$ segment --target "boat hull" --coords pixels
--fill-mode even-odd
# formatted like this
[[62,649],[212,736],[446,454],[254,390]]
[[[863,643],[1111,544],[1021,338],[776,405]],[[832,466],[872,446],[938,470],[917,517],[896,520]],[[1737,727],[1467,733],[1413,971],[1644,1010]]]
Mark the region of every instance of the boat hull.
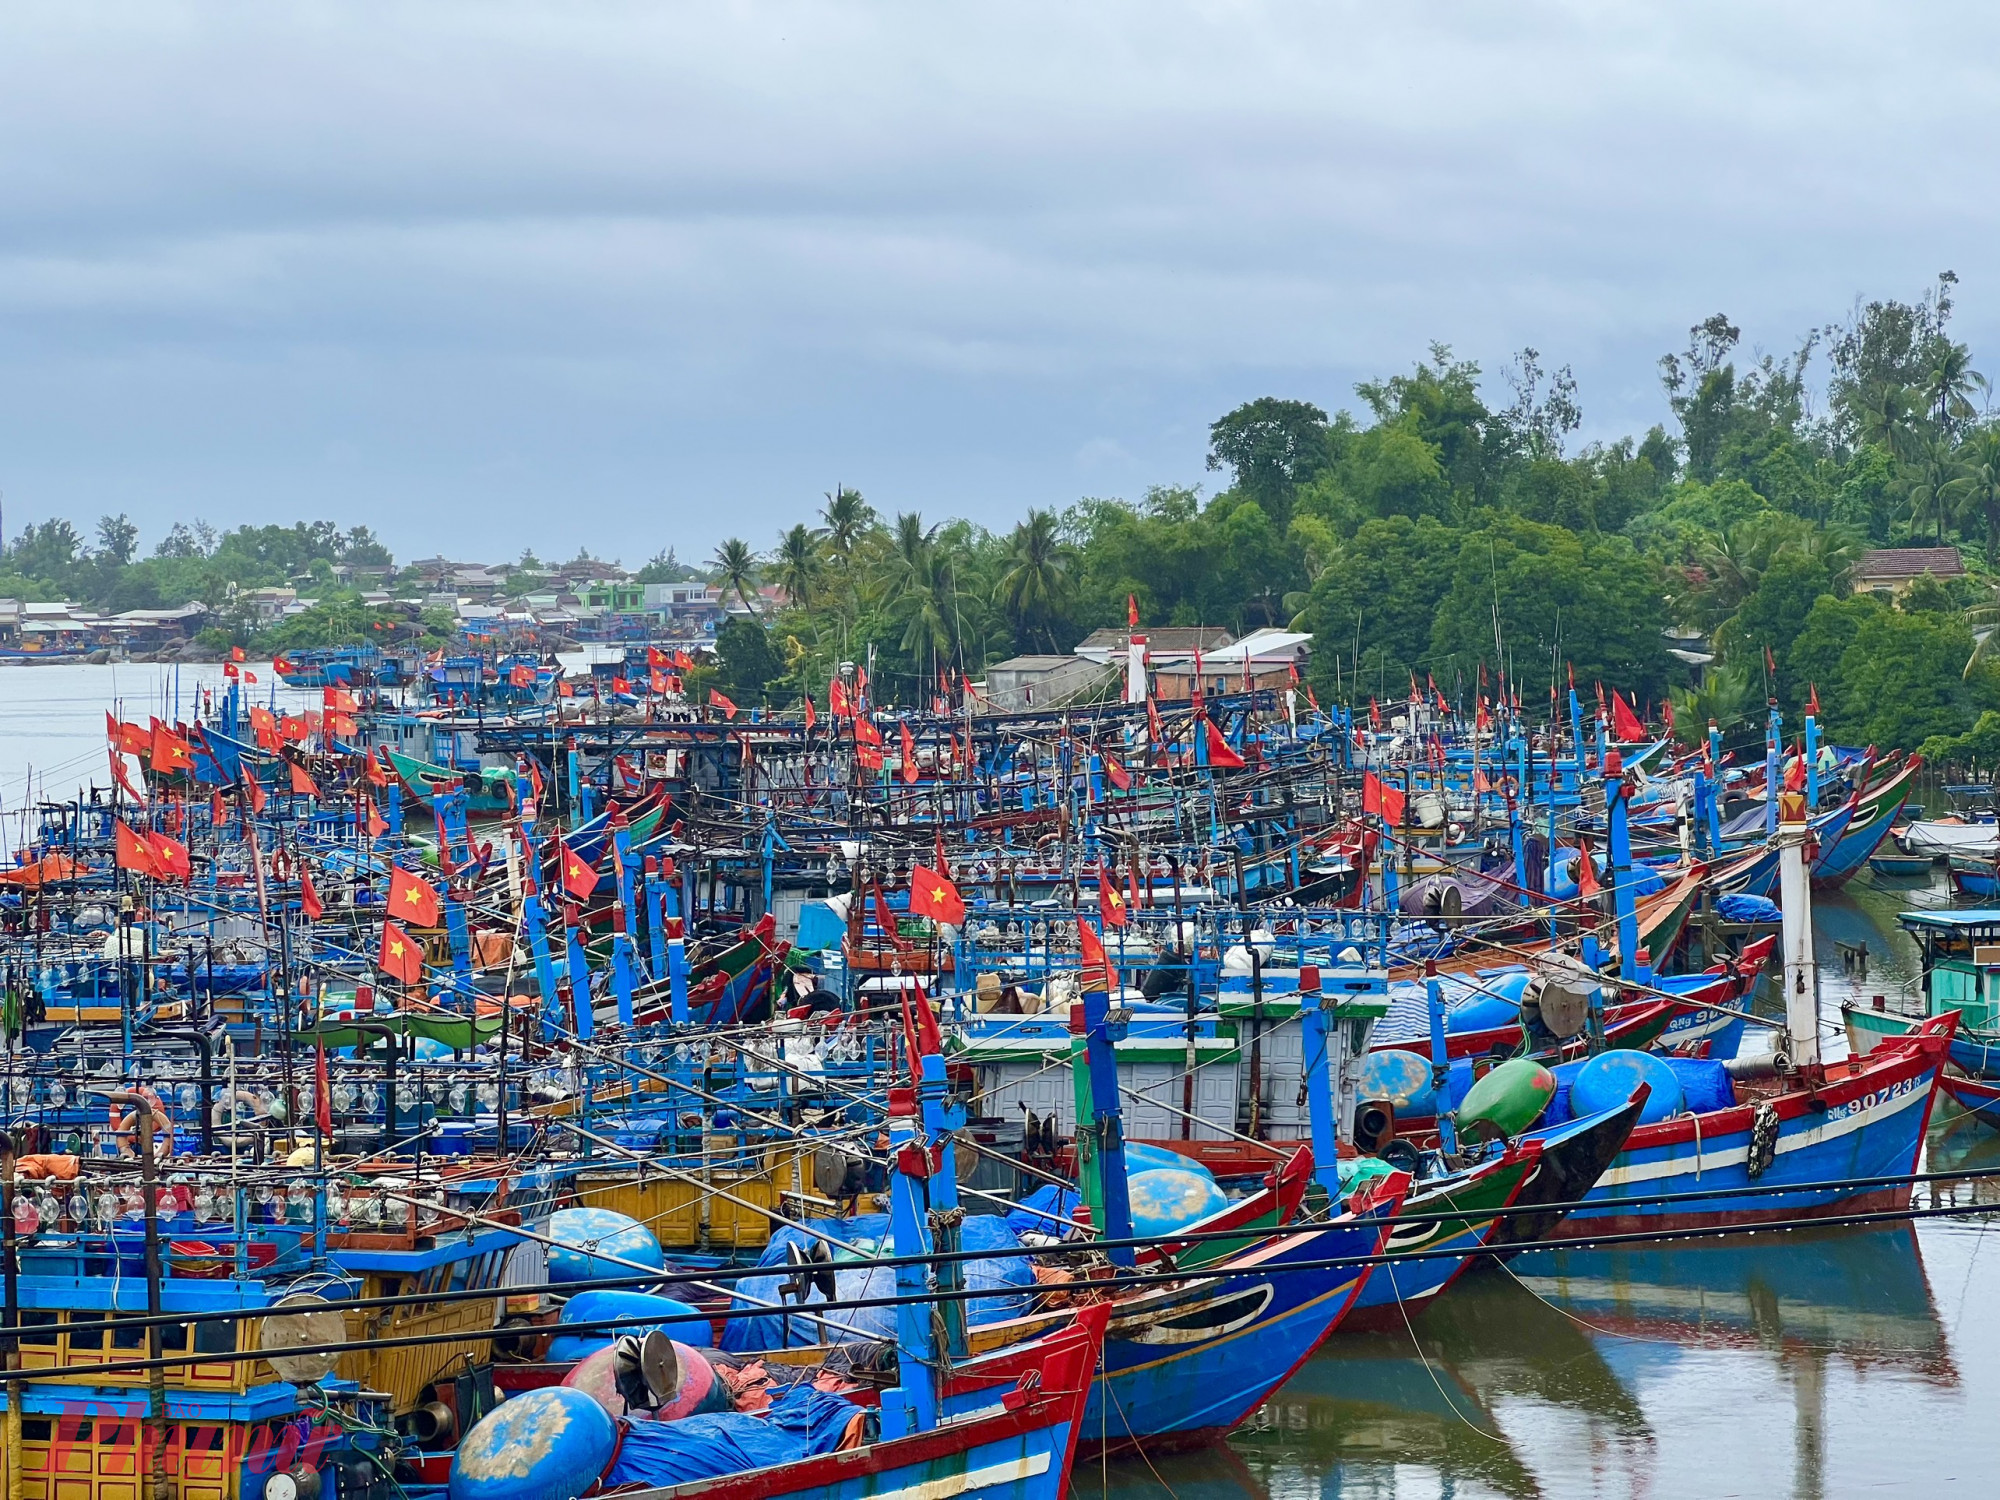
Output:
[[[1850,1072],[1834,1068],[1817,1092],[1796,1087],[1763,1104],[1742,1104],[1700,1115],[1684,1115],[1638,1128],[1579,1208],[1555,1230],[1559,1238],[1822,1216],[1907,1204],[1909,1184],[1841,1190],[1787,1191],[1787,1185],[1905,1175],[1915,1171],[1940,1072],[1946,1062],[1954,1017],[1928,1021],[1910,1036],[1879,1047]],[[1767,1107],[1777,1116],[1777,1135],[1768,1164],[1753,1178],[1750,1167],[1758,1114]],[[1625,1200],[1755,1187],[1760,1194],[1659,1204]]]

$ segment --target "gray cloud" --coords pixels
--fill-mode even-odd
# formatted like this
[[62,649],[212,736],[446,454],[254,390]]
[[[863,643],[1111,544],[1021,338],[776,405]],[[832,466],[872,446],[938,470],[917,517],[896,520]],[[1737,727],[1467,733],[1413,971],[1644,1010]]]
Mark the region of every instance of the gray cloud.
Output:
[[1576,368],[1592,435],[1640,429],[1663,416],[1652,361],[1707,312],[1727,310],[1764,346],[1781,349],[1864,294],[1913,294],[1946,265],[1964,274],[1963,331],[1991,332],[1992,177],[1982,104],[1992,96],[1995,13],[1972,5],[1142,4],[1019,7],[520,4],[13,6],[0,23],[0,483],[14,516],[129,509],[154,537],[173,519],[331,515],[376,525],[403,553],[591,546],[635,560],[670,542],[698,556],[731,531],[761,542],[839,480],[886,506],[1006,521],[1026,506],[1200,478],[1205,422],[1239,400],[1270,392],[1350,405],[1353,381],[1403,366],[1440,338],[1495,372],[1524,343]]

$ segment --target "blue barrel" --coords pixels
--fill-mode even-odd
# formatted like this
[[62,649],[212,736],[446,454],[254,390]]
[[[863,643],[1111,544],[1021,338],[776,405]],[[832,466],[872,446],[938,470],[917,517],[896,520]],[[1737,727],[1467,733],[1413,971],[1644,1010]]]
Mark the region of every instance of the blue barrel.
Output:
[[1358,1098],[1365,1100],[1388,1100],[1399,1117],[1428,1117],[1436,1113],[1432,1081],[1432,1065],[1416,1052],[1399,1049],[1386,1049],[1364,1054],[1359,1063],[1358,1080]]
[[559,1244],[551,1246],[547,1257],[550,1283],[629,1277],[640,1274],[638,1267],[664,1269],[665,1259],[655,1234],[631,1216],[607,1209],[571,1208],[557,1211],[550,1217],[548,1236]]
[[1213,1173],[1206,1165],[1170,1149],[1127,1140],[1123,1148],[1128,1178],[1141,1172],[1165,1169],[1187,1171],[1213,1180]]
[[1143,1236],[1168,1236],[1227,1206],[1227,1198],[1212,1179],[1191,1171],[1169,1168],[1143,1171],[1128,1178],[1128,1191],[1134,1235]]
[[584,1291],[569,1300],[559,1314],[559,1325],[641,1317],[658,1320],[645,1325],[635,1324],[614,1330],[589,1330],[573,1333],[559,1330],[547,1355],[551,1362],[577,1361],[626,1333],[642,1336],[656,1327],[663,1329],[673,1341],[697,1347],[713,1346],[711,1322],[701,1311],[677,1299],[645,1292],[605,1289]]
[[448,1483],[448,1500],[574,1500],[594,1486],[613,1456],[617,1444],[616,1427],[609,1411],[581,1390],[556,1386],[531,1390],[504,1402],[472,1427],[455,1454]]
[[1570,1092],[1572,1116],[1581,1117],[1622,1106],[1641,1082],[1651,1086],[1651,1092],[1638,1120],[1642,1125],[1664,1119],[1683,1109],[1683,1093],[1677,1075],[1664,1059],[1650,1053],[1624,1049],[1609,1051],[1589,1060],[1575,1075]]

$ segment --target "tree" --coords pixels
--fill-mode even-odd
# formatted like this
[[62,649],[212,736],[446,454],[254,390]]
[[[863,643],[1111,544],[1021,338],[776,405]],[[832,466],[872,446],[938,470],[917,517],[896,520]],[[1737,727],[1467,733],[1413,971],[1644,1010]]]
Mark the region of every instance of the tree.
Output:
[[826,495],[826,505],[821,513],[829,549],[834,556],[844,561],[852,554],[860,539],[874,523],[875,516],[860,492],[838,484],[836,490]]
[[1351,673],[1359,657],[1374,661],[1383,675],[1394,678],[1416,668],[1429,654],[1433,618],[1451,584],[1456,552],[1455,539],[1448,527],[1431,517],[1394,516],[1366,522],[1312,585],[1299,625],[1314,632],[1312,665],[1315,681],[1331,688],[1337,664],[1343,660]]
[[734,592],[748,610],[756,611],[747,591],[756,583],[757,568],[755,556],[747,542],[731,537],[720,545],[711,561],[716,584],[724,595]]
[[786,668],[765,627],[757,621],[738,617],[727,620],[717,630],[715,641],[717,660],[717,684],[725,695],[741,705],[761,705],[772,701],[774,688],[785,675]]
[[1806,551],[1780,551],[1761,572],[1755,590],[1730,621],[1725,632],[1730,654],[1746,663],[1768,647],[1778,664],[1777,690],[1782,704],[1791,713],[1806,699],[1808,683],[1799,678],[1792,661],[1792,646],[1818,599],[1830,592],[1831,582],[1825,562]]
[[1031,508],[1025,520],[1018,524],[1008,539],[1008,569],[1000,581],[998,602],[1013,629],[1017,643],[1027,646],[1038,641],[1052,651],[1061,650],[1054,633],[1054,624],[1063,614],[1070,597],[1072,552],[1060,539],[1058,519],[1053,512]]
[[1666,653],[1664,580],[1658,567],[1621,537],[1581,536],[1559,527],[1503,515],[1462,538],[1452,572],[1452,585],[1438,606],[1431,634],[1431,660],[1442,678],[1445,667],[1469,677],[1481,662],[1539,676],[1557,659],[1572,663],[1579,678],[1620,685],[1631,693],[1656,700],[1666,692],[1671,659]]
[[2000,429],[1988,424],[1973,431],[1960,451],[1958,471],[1946,486],[1952,507],[1961,524],[1968,518],[1978,520],[1984,533],[1984,557],[1989,569],[2000,567]]
[[120,569],[130,563],[136,548],[138,529],[124,512],[114,516],[107,515],[101,518],[97,528],[99,558],[107,559]]
[[1982,707],[1992,704],[1992,691],[1983,671],[1969,681],[1961,675],[1973,645],[1970,631],[1959,616],[1884,609],[1865,619],[1840,660],[1838,715],[1831,726],[1846,737],[1883,748],[1914,750],[1932,736],[1962,735],[1972,728]]
[[797,523],[782,534],[774,559],[774,581],[784,590],[788,603],[796,607],[810,605],[824,570],[819,541],[805,523]]
[[1263,397],[1240,406],[1211,424],[1208,470],[1232,469],[1236,488],[1263,507],[1281,526],[1290,520],[1293,488],[1315,476],[1326,465],[1326,412],[1309,402]]

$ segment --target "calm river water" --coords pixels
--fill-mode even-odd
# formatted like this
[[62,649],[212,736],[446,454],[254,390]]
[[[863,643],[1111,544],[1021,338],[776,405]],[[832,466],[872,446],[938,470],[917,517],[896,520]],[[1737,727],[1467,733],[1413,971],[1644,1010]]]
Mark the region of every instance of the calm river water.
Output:
[[[2000,1245],[1980,1220],[1938,1219],[1892,1229],[1765,1235],[1692,1247],[1545,1254],[1468,1276],[1399,1335],[1340,1334],[1224,1447],[1197,1455],[1079,1467],[1074,1494],[1206,1500],[1426,1500],[1430,1497],[1802,1497],[1977,1492],[2000,1474],[2000,1353]],[[222,681],[219,667],[0,667],[0,820],[11,843],[29,789],[63,798],[83,780],[105,781],[103,712],[117,701],[128,719],[152,713],[192,715],[194,692]],[[1946,900],[1936,884],[1879,882],[1864,872],[1843,895],[1818,899],[1817,926],[1829,1027],[1845,994],[1890,992],[1916,984],[1915,950],[1894,924],[1898,910]],[[1929,1141],[1933,1167],[2000,1166],[2000,1138],[1944,1104]],[[1843,976],[1834,941],[1871,948],[1869,980],[1857,986]],[[1999,1182],[1951,1192],[2000,1200]],[[309,704],[317,695],[278,691],[280,704]]]

